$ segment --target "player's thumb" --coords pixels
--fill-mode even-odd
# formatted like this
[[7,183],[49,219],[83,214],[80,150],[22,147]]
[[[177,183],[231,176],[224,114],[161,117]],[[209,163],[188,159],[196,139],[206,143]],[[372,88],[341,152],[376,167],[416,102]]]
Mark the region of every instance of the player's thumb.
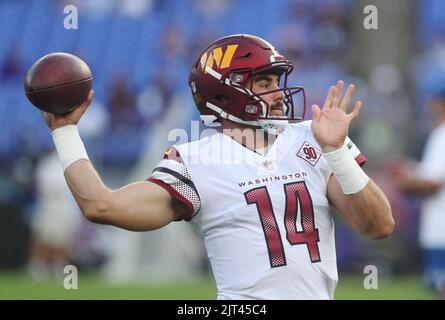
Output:
[[82,106],[88,107],[91,103],[93,99],[94,94],[94,90],[90,90],[90,91],[87,98],[83,103]]
[[78,123],[80,119],[86,111],[91,103],[93,99],[93,90],[91,90],[87,98],[80,106],[76,108],[68,114],[66,115],[73,124],[77,124]]
[[319,107],[317,106],[319,105],[313,104],[311,107],[311,109],[313,117],[313,121],[319,121],[321,116],[321,111]]
[[87,98],[78,108],[80,113],[82,114],[84,113],[91,103],[93,99],[94,91],[92,90],[91,89],[87,97]]

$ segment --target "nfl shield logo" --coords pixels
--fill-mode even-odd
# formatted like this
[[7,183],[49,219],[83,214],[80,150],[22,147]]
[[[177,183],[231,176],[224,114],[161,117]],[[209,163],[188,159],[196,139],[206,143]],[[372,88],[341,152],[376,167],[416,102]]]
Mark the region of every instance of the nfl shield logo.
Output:
[[312,166],[316,166],[315,165],[321,157],[322,153],[318,148],[309,143],[309,142],[305,141],[296,155],[311,164]]

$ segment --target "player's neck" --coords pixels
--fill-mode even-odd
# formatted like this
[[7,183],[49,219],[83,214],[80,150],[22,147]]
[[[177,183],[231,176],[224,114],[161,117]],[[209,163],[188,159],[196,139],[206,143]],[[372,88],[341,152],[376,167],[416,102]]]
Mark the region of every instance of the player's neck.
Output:
[[264,129],[252,126],[242,125],[227,121],[224,121],[222,125],[223,125],[223,133],[244,146],[249,149],[254,151],[259,150],[267,150],[268,147],[273,144],[277,136],[267,134]]

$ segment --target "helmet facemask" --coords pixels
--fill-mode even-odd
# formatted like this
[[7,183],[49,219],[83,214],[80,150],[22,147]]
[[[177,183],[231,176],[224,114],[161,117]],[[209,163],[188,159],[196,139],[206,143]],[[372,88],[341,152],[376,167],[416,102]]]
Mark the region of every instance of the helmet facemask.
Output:
[[[270,134],[276,134],[280,133],[286,128],[288,124],[298,122],[303,120],[306,109],[306,100],[304,88],[297,86],[287,87],[288,76],[293,68],[286,65],[286,69],[274,67],[265,68],[261,70],[242,74],[238,73],[233,73],[228,76],[230,80],[225,83],[243,91],[248,98],[244,111],[248,118],[247,124],[252,125],[252,120],[257,126],[261,127]],[[280,78],[284,75],[283,87],[259,93],[252,92],[253,81],[250,81],[250,88],[246,88],[249,82],[248,80],[259,74],[277,74]],[[283,116],[272,115],[271,112],[274,105],[269,105],[262,96],[274,93],[280,91],[284,93],[284,97],[282,102]],[[294,95],[302,92],[302,106],[303,110],[300,117],[295,113]],[[236,122],[244,123],[241,120]],[[245,76],[247,79],[243,80]]]

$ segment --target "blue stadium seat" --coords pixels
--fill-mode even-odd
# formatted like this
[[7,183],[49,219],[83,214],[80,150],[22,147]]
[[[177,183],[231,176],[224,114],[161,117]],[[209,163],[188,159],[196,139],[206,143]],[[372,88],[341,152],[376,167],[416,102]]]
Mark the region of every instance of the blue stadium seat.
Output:
[[26,61],[32,61],[38,58],[47,52],[47,42],[50,31],[49,29],[51,20],[49,12],[51,12],[51,8],[48,1],[33,0],[28,2],[28,4],[22,14],[21,19],[21,26],[20,30],[19,43]]
[[19,1],[7,0],[5,1],[0,1],[0,63],[2,62],[6,54],[10,49],[11,45],[15,45],[20,38],[19,33],[22,23],[21,19],[23,12],[27,9],[24,1]]

